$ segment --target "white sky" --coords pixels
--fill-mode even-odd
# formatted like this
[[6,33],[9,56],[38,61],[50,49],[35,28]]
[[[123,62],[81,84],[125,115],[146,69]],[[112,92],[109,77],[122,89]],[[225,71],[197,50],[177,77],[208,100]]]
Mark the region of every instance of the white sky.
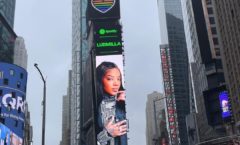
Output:
[[[26,0],[22,1],[16,0],[15,23],[14,28],[17,35],[21,36],[25,39],[25,43],[28,53],[28,78],[27,101],[28,101],[31,115],[31,122],[33,126],[33,145],[41,145],[42,106],[41,105],[43,88],[43,84],[39,74],[34,67],[34,63],[38,63],[39,67],[47,78],[47,105],[46,128],[46,145],[58,145],[61,139],[62,119],[62,96],[66,94],[67,90],[68,76],[68,70],[71,69],[71,56],[72,46],[71,44],[72,12],[71,8],[72,0]],[[159,48],[160,40],[159,23],[157,5],[157,0],[121,0],[121,19],[123,26],[123,35],[125,50],[125,58],[126,60],[125,73],[127,96],[127,115],[130,121],[129,145],[145,145],[145,128],[146,124],[145,120],[145,108],[147,95],[155,91],[162,92],[162,85],[160,63],[160,55]]]

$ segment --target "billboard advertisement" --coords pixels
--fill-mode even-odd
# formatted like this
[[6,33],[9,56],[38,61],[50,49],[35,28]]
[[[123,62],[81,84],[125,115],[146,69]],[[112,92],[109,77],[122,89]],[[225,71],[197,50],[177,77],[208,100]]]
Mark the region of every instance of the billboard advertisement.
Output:
[[166,99],[167,109],[167,123],[169,134],[169,138],[170,144],[172,144],[174,145],[179,143],[180,142],[178,126],[177,122],[176,103],[174,94],[173,79],[171,65],[170,50],[168,46],[166,46],[162,45],[160,50],[161,54],[161,56],[163,75],[164,87]]
[[122,41],[121,30],[121,26],[118,21],[112,21],[108,22],[106,21],[104,22],[94,22],[94,38],[96,53],[98,55],[102,55],[117,54],[121,54],[122,52],[122,45],[123,47]]
[[222,91],[224,92],[220,92],[219,95],[220,105],[222,112],[222,118],[226,118],[231,116],[230,106],[228,98],[229,98],[228,92],[226,91]]
[[23,139],[18,136],[7,127],[4,125],[0,123],[0,145],[23,145]]
[[87,16],[89,20],[106,19],[119,19],[120,17],[120,7],[119,0],[88,0],[88,5]]
[[103,56],[96,56],[96,87],[97,93],[96,97],[97,107],[96,106],[97,116],[96,130],[97,136],[97,144],[100,145],[110,144],[113,145],[127,145],[128,120],[126,119],[125,102],[124,76],[123,65],[123,55],[105,55]]
[[0,117],[1,123],[5,125],[7,127],[18,136],[22,138],[23,136],[24,123],[25,117],[25,108],[26,92],[27,74],[26,70],[16,65],[5,63],[0,63],[0,103],[1,107]]

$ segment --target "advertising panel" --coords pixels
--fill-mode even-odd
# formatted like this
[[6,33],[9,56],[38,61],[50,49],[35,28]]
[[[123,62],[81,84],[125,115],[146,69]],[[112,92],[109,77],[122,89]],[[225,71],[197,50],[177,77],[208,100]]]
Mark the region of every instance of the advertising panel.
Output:
[[111,22],[106,21],[104,22],[94,22],[94,38],[96,53],[98,55],[104,55],[117,54],[121,54],[122,52],[122,42],[121,29],[121,25],[116,21],[109,21]]
[[23,145],[23,139],[18,136],[8,128],[4,125],[0,123],[0,145]]
[[222,118],[226,118],[231,116],[230,106],[228,98],[229,98],[227,91],[222,91],[224,92],[220,92],[219,95],[220,105],[222,112]]
[[25,114],[25,106],[26,92],[27,74],[26,70],[18,66],[12,64],[4,63],[0,63],[0,103],[1,107],[0,118],[2,123],[6,126],[13,132],[20,137],[23,137],[23,133]]
[[98,122],[96,123],[97,143],[99,145],[111,144],[112,145],[127,145],[128,120],[126,119],[125,102],[124,76],[123,69],[123,55],[105,55],[103,56],[96,56],[96,86],[97,94],[96,98],[97,102],[97,118]]
[[106,19],[110,19],[108,18],[115,19],[119,19],[120,17],[120,11],[119,0],[88,0],[88,7],[87,16],[89,20]]
[[166,46],[163,47],[162,46],[160,50],[161,54],[162,67],[163,73],[164,87],[166,99],[167,109],[167,117],[169,134],[170,140],[169,138],[170,143],[174,145],[179,143],[180,141],[178,127],[177,120],[176,105],[174,93],[173,80],[172,72],[171,67],[171,59],[169,53],[170,55],[170,49]]

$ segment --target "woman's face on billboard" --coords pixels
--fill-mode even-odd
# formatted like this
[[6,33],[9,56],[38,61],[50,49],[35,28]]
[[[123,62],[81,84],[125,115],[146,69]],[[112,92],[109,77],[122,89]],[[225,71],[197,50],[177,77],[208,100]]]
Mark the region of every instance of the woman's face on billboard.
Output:
[[112,96],[118,95],[116,94],[118,93],[121,83],[121,74],[118,68],[113,68],[108,70],[107,70],[104,76],[103,77],[102,81],[103,85],[103,88],[106,93]]

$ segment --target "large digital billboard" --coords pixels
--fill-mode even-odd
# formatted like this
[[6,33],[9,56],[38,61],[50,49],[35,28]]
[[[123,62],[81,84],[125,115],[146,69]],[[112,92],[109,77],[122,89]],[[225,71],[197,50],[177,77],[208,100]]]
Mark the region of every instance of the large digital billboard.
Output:
[[222,91],[224,92],[220,92],[219,95],[220,105],[222,112],[222,118],[226,118],[231,116],[230,106],[229,101],[229,96],[227,91]]
[[4,125],[0,123],[0,145],[23,145],[23,139],[18,136],[7,127]]
[[119,0],[88,0],[88,5],[87,16],[89,20],[106,19],[119,19],[120,17],[120,11]]
[[126,118],[125,103],[125,92],[124,83],[123,60],[123,55],[105,55],[103,56],[96,56],[96,88],[97,92],[96,99],[97,105],[96,109],[98,122],[96,124],[97,144],[102,145],[113,143],[113,145],[127,145],[127,141],[128,121]]
[[26,70],[16,65],[12,64],[4,63],[0,63],[0,103],[1,107],[0,118],[1,123],[8,127],[8,128],[18,136],[22,138],[23,136],[24,123],[25,117],[25,108],[26,92],[27,74]]
[[95,44],[94,47],[96,50],[96,54],[99,55],[104,55],[117,54],[121,54],[123,45],[122,42],[121,30],[121,26],[118,21],[107,21],[103,22],[94,22],[94,40]]

